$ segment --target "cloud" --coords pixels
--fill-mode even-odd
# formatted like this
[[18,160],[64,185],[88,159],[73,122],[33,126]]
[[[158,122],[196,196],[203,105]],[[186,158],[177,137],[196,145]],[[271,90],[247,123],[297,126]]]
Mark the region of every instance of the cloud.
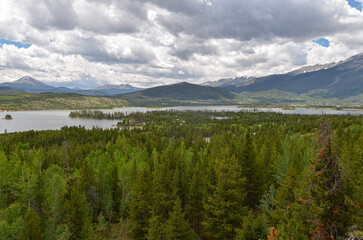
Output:
[[[201,3],[194,1],[195,8],[190,7],[191,11],[185,14],[185,8],[181,11],[177,11],[172,14],[161,14],[158,21],[171,32],[177,35],[181,33],[193,35],[202,38],[231,38],[246,41],[256,38],[267,40],[277,37],[290,38],[297,40],[306,40],[314,37],[333,33],[355,27],[340,20],[348,17],[347,8],[347,3],[343,1],[334,1],[334,0],[322,2],[311,0],[299,0],[295,1],[279,0],[272,1],[256,0],[247,0],[243,1],[235,0],[227,0],[223,1],[213,1],[213,6],[201,5]],[[176,1],[168,1],[169,4]]]
[[[315,1],[311,0],[276,0],[272,1],[256,0],[77,0],[35,0],[21,1],[3,0],[0,10],[0,38],[5,41],[20,42],[30,47],[26,49],[3,43],[0,52],[0,82],[14,80],[24,75],[31,75],[43,81],[70,85],[75,84],[84,87],[108,83],[127,83],[139,86],[148,86],[186,81],[197,83],[222,78],[245,75],[256,76],[287,72],[305,65],[338,61],[363,51],[363,13],[352,7],[344,0]],[[323,38],[329,40],[330,45],[327,49],[311,41]]]
[[45,31],[54,29],[61,30],[72,30],[76,28],[94,32],[100,34],[110,34],[123,32],[128,33],[136,31],[141,22],[146,16],[146,12],[142,4],[138,3],[135,1],[96,1],[78,0],[74,1],[70,0],[59,0],[55,1],[47,0],[30,0],[20,4],[18,6],[23,12],[27,18],[27,23],[38,30]]

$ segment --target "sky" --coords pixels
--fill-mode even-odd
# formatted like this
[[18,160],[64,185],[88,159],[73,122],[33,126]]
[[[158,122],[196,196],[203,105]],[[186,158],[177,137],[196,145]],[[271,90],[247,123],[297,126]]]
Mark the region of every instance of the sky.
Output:
[[138,87],[146,87],[183,82],[198,83],[239,76],[262,76],[287,72],[305,66],[339,61],[363,52],[363,23],[362,0],[56,0],[27,0],[23,1],[1,0],[0,5],[0,82],[14,81],[25,75],[29,75],[46,83],[56,86],[91,88],[104,84],[131,84]]

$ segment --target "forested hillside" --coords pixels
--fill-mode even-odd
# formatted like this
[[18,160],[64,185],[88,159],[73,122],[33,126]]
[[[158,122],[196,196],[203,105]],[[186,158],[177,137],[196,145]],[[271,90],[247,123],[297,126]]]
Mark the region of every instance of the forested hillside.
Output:
[[362,236],[363,172],[363,118],[351,116],[286,115],[273,113],[160,112],[136,113],[120,117],[146,122],[143,128],[136,129],[88,130],[76,127],[65,127],[58,131],[11,133],[0,135],[0,239],[239,239],[273,239],[276,234],[278,239],[335,239],[339,237]]
[[18,111],[41,110],[56,110],[79,109],[101,109],[123,107],[128,104],[127,101],[118,98],[112,97],[106,97],[86,96],[77,94],[57,93],[49,93],[31,94],[29,93],[1,94],[1,88],[0,90],[0,110],[4,111]]
[[138,106],[173,106],[178,105],[211,104],[227,104],[236,103],[233,101],[235,94],[226,90],[220,88],[216,88],[198,85],[185,82],[180,83],[161,86],[150,88],[140,91],[123,95],[122,98],[128,101],[133,105]]

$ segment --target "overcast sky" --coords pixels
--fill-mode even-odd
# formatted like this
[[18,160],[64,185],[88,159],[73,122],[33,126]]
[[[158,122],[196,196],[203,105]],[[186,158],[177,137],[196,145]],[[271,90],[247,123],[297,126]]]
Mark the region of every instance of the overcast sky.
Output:
[[342,60],[356,54],[363,52],[363,25],[362,0],[182,0],[24,0],[20,1],[8,0],[0,0],[0,82],[13,81],[25,75],[29,75],[39,80],[59,86],[76,86],[88,88],[103,84],[130,84],[143,87],[186,81],[196,83],[243,75],[260,76],[276,73],[283,73],[303,66]]

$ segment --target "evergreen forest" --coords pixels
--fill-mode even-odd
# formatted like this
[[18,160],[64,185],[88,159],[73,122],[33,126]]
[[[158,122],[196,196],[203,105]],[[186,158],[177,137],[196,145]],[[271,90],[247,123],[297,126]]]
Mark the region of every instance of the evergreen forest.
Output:
[[81,127],[64,127],[60,130],[7,133],[0,135],[0,239],[43,239],[56,240],[79,239],[143,239],[147,240],[198,239],[233,239],[237,240],[260,239],[289,239],[293,240],[314,239],[346,239],[363,237],[363,117],[349,116],[286,115],[278,113],[235,112],[197,112],[154,111],[145,113],[116,114],[106,117],[97,111],[94,117],[91,112],[73,113],[72,117],[107,118],[143,122],[143,126],[139,128],[120,127],[106,130],[97,128],[90,130]]

